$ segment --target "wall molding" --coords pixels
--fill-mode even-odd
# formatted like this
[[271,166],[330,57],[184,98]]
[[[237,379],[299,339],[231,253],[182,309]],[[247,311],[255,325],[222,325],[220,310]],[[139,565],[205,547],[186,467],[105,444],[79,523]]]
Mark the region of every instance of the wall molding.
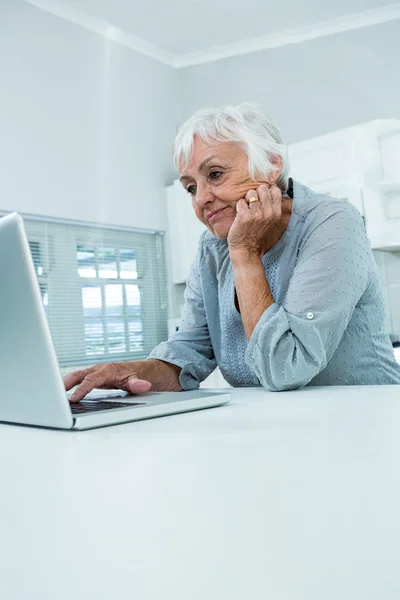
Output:
[[87,14],[83,11],[69,6],[57,0],[25,0],[25,2],[45,11],[93,32],[97,33],[110,40],[129,48],[169,66],[175,67],[176,56],[140,38],[124,32],[105,21]]
[[308,41],[328,36],[372,26],[400,19],[400,3],[393,4],[378,8],[298,28],[284,30],[275,34],[246,39],[230,44],[216,47],[203,51],[178,56],[168,52],[138,37],[126,33],[103,20],[93,17],[82,11],[71,7],[58,0],[26,0],[24,1],[43,10],[103,36],[108,39],[125,46],[167,65],[179,69],[260,51]]
[[294,29],[287,29],[275,34],[246,39],[239,42],[213,48],[206,51],[184,55],[175,59],[175,68],[182,68],[237,56],[264,50],[303,42],[340,33],[363,28],[400,19],[400,3],[391,5],[354,14],[323,22],[316,23],[312,25]]

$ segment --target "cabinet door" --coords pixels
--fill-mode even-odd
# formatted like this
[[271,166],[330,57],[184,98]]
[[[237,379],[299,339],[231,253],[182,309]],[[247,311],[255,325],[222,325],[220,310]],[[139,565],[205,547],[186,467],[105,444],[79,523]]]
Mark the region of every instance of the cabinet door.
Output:
[[288,150],[292,176],[300,182],[306,185],[316,182],[328,180],[346,180],[349,169],[349,161],[352,154],[352,145],[348,135],[346,133],[325,135],[289,146]]
[[333,179],[328,179],[324,181],[320,181],[308,184],[308,186],[314,191],[335,198],[347,200],[357,208],[362,216],[364,212],[363,203],[363,194],[361,188]]
[[388,181],[393,181],[400,182],[400,131],[396,131],[381,137],[379,141],[381,154],[381,161],[383,173],[383,180]]
[[357,150],[359,143],[356,131],[349,130],[319,137],[289,146],[289,157],[291,169],[291,174],[294,178],[314,191],[330,196],[348,200],[363,214],[363,204],[362,191],[359,185],[359,154]]
[[182,233],[185,228],[185,219],[184,210],[180,210],[180,204],[175,184],[166,188],[167,204],[168,232],[168,240],[171,259],[172,274],[172,281],[174,284],[185,283],[185,265],[182,256],[186,255],[186,240]]
[[190,196],[184,189],[179,181],[175,181],[173,185],[167,188],[167,206],[169,238],[172,266],[172,279],[174,284],[185,283],[197,252],[199,238],[202,232],[206,229],[205,225],[198,220],[193,209]]

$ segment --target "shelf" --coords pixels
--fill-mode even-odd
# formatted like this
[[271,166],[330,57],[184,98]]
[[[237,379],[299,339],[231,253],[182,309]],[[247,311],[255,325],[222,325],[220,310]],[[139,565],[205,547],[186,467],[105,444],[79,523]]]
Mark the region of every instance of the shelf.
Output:
[[400,181],[390,180],[381,180],[383,181],[376,182],[375,187],[381,192],[396,192],[396,191],[400,192]]
[[373,250],[377,250],[387,252],[400,252],[400,239],[392,242],[387,240],[383,240],[380,236],[379,239],[374,238],[370,239],[371,246]]

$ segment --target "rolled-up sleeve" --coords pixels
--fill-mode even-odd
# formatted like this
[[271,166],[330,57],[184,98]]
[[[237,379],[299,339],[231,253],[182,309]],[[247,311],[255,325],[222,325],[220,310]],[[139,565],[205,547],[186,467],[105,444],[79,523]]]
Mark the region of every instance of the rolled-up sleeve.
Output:
[[352,206],[332,201],[332,206],[326,204],[316,208],[300,249],[295,269],[290,279],[287,291],[281,304],[274,303],[264,313],[257,324],[249,341],[245,357],[246,363],[258,378],[263,387],[275,391],[294,389],[305,386],[321,371],[325,368],[337,348],[357,304],[368,285],[371,261],[371,250],[362,219],[357,210]]
[[149,358],[156,358],[183,368],[180,374],[180,383],[182,390],[192,390],[198,388],[200,382],[207,378],[216,367],[216,361],[210,338],[204,305],[201,285],[199,275],[199,262],[201,254],[201,247],[204,234],[200,237],[199,250],[190,272],[185,290],[183,311],[178,331],[171,335],[167,341],[161,343],[150,353]]

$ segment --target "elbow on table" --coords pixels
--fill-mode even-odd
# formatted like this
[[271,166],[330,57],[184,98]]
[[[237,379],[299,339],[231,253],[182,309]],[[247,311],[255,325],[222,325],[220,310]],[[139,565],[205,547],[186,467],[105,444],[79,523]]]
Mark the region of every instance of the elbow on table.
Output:
[[312,367],[295,369],[285,369],[281,372],[277,373],[269,369],[265,369],[264,372],[259,372],[257,376],[263,388],[269,391],[277,392],[282,391],[288,391],[300,389],[308,385],[313,378],[319,373],[321,369],[319,364]]
[[262,387],[269,391],[288,391],[303,388],[326,367],[328,361],[325,349],[322,344],[316,348],[307,348],[306,344],[294,343],[293,333],[290,337],[280,341],[286,343],[275,343],[273,349],[256,344],[246,353],[246,363],[258,379]]
[[259,379],[261,386],[266,390],[272,392],[290,391],[300,389],[305,386],[309,382],[302,382],[296,381],[292,382],[280,380],[276,380],[272,381],[271,379],[261,378],[263,379]]

